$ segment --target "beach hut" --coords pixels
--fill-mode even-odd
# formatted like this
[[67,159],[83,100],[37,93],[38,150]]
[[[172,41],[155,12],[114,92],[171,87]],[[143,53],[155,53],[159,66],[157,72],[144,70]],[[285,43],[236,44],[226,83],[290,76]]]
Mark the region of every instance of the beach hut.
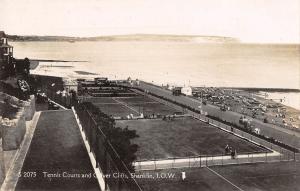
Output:
[[138,87],[140,85],[140,81],[137,79],[136,78],[135,83]]
[[184,87],[182,88],[181,89],[181,94],[189,96],[192,95],[192,88],[190,87]]

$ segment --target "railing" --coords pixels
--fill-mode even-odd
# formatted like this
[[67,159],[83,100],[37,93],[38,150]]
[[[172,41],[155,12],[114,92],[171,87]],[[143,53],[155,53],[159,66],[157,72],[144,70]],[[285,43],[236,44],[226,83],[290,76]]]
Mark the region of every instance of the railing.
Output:
[[131,191],[140,191],[142,190],[134,178],[131,177],[131,173],[127,167],[121,159],[116,151],[106,136],[103,132],[101,128],[93,118],[91,114],[84,105],[79,106],[78,100],[69,96],[62,96],[53,92],[48,92],[47,96],[53,101],[65,107],[71,108],[73,105],[76,112],[82,127],[81,131],[84,131],[87,140],[90,146],[90,151],[94,156],[96,160],[96,167],[100,167],[103,177],[105,184],[105,190],[118,191],[118,190]]
[[[136,170],[151,170],[171,168],[194,167],[235,164],[264,162],[287,161],[300,161],[300,153],[296,153],[263,139],[259,137],[213,119],[192,111],[168,100],[161,99],[153,94],[147,95],[165,104],[178,109],[184,109],[184,112],[195,118],[228,132],[236,135],[242,138],[266,149],[270,149],[268,152],[260,153],[259,158],[257,154],[250,153],[246,154],[241,153],[234,159],[229,156],[224,155],[214,156],[190,156],[183,158],[156,159],[144,161],[138,159],[134,164]],[[141,189],[135,179],[131,178],[130,172],[121,160],[111,144],[92,117],[86,108],[81,109],[77,107],[77,100],[73,99],[70,99],[69,106],[74,105],[81,122],[88,141],[91,146],[91,151],[94,155],[99,166],[105,175],[109,174],[121,175],[117,178],[111,177],[112,178],[104,177],[106,184],[109,186],[110,190],[141,190]],[[68,107],[67,102],[63,99],[69,99],[54,95],[48,97],[61,104]],[[273,152],[269,152],[270,150],[278,152],[276,154]]]
[[57,94],[56,92],[52,91],[48,91],[47,95],[49,99],[50,99],[55,102],[67,108],[72,108],[70,107],[74,105],[77,104],[72,102],[76,101],[72,96],[71,94],[64,96],[60,95],[62,94]]
[[178,157],[162,159],[140,160],[138,159],[134,164],[136,171],[147,170],[167,169],[174,168],[191,168],[196,167],[215,166],[219,166],[237,164],[256,163],[286,161],[295,161],[300,159],[300,155],[297,153],[291,153],[283,149],[280,154],[279,152],[273,153],[268,152],[254,153],[250,153],[246,154],[246,153],[237,154],[234,158],[229,155],[205,155],[182,157]]
[[228,125],[218,121],[205,116],[200,114],[197,114],[193,112],[189,111],[189,112],[193,117],[198,119],[204,122],[206,122],[219,128],[223,130],[241,137],[242,138],[248,141],[253,142],[258,145],[263,146],[281,153],[282,152],[289,153],[289,155],[296,155],[297,153],[284,148],[278,145],[273,143],[254,135],[236,128],[232,126]]
[[[201,111],[197,108],[192,107],[176,101],[167,97],[161,96],[151,92],[147,92],[147,96],[148,95],[153,98],[161,99],[163,103],[164,102],[169,102],[169,105],[174,107],[176,108],[181,107],[184,112],[192,115],[193,116],[198,116],[198,118],[206,119],[208,121],[214,121],[218,123],[222,123],[218,121],[211,118],[213,116],[207,117],[206,116],[201,114]],[[286,149],[291,151],[292,152],[299,153],[299,149],[290,145],[285,144],[280,141],[273,139],[273,138],[262,135],[258,135],[254,133],[251,134],[255,136],[251,136],[254,137],[256,136],[258,140],[263,140],[272,144],[272,145],[276,145],[280,147],[286,148]],[[143,89],[138,87],[132,87],[132,88],[145,94]],[[239,131],[248,134],[250,133],[245,130],[242,130],[242,128],[239,128]],[[225,124],[223,123],[223,125],[227,125]],[[238,128],[233,128],[236,129]]]
[[138,191],[142,190],[134,178],[131,177],[131,173],[127,167],[120,158],[118,154],[106,136],[103,132],[101,128],[93,118],[90,112],[84,106],[80,106],[75,105],[75,109],[80,120],[81,125],[84,132],[85,132],[86,138],[90,145],[90,152],[92,152],[95,157],[97,167],[100,167],[102,172],[104,176],[105,184],[105,188],[113,191],[118,190],[128,190],[133,191],[137,190]]

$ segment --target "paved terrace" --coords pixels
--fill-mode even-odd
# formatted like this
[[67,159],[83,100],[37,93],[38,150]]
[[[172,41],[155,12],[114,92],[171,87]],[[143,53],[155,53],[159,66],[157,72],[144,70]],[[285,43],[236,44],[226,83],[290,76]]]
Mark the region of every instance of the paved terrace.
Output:
[[[94,176],[94,171],[78,127],[72,110],[59,110],[55,111],[45,111],[41,113],[34,132],[32,140],[26,155],[26,151],[22,155],[26,156],[23,165],[20,173],[17,168],[12,168],[11,176],[6,185],[6,189],[13,190],[14,188],[17,190],[100,190],[97,180]],[[23,163],[19,156],[15,166],[18,166],[18,163]],[[19,174],[19,178],[15,177]],[[21,151],[21,156],[24,151]]]
[[[141,88],[158,95],[163,96],[170,99],[175,101],[192,107],[198,110],[198,106],[202,105],[202,110],[208,112],[208,114],[216,116],[221,118],[229,122],[238,123],[241,114],[234,112],[230,111],[222,112],[218,107],[208,104],[203,106],[200,101],[186,96],[173,96],[171,91],[166,90],[154,85],[143,82],[140,82],[139,88]],[[295,147],[300,148],[300,133],[287,129],[282,128],[271,124],[267,124],[260,121],[256,119],[252,119],[252,123],[255,127],[259,127],[261,130],[261,134],[272,137],[285,143]]]

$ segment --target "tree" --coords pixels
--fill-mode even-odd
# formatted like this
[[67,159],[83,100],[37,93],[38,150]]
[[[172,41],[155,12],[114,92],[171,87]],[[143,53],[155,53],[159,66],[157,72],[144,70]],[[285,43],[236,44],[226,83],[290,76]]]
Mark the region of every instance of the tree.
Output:
[[[100,127],[102,132],[104,133],[108,140],[114,148],[122,161],[124,162],[128,169],[132,172],[134,171],[134,167],[132,165],[133,162],[136,158],[135,152],[136,153],[138,149],[138,145],[134,144],[131,143],[131,140],[137,137],[138,137],[135,130],[130,130],[129,131],[128,126],[125,128],[116,127],[115,124],[115,120],[110,116],[104,113],[97,107],[90,102],[85,102],[80,105],[80,107],[85,107],[91,113],[93,118],[97,123],[98,127]],[[120,161],[116,161],[117,165]]]

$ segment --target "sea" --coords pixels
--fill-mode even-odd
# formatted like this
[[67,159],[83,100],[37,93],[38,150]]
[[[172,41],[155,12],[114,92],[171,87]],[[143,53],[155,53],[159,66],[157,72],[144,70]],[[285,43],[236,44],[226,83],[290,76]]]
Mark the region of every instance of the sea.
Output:
[[[285,88],[300,89],[300,44],[255,44],[233,43],[208,43],[186,42],[162,41],[104,41],[72,42],[32,42],[11,42],[10,44],[14,46],[14,55],[16,58],[43,59],[47,59],[77,61],[89,61],[87,62],[70,62],[66,63],[58,62],[43,62],[31,73],[59,76],[67,78],[93,78],[96,76],[108,77],[110,79],[127,79],[127,78],[144,80],[159,85],[189,86],[208,87],[212,86],[223,87],[245,87],[268,88]],[[285,104],[300,109],[300,94],[287,92],[283,93],[276,92],[268,95],[285,100]],[[88,75],[77,72],[82,71],[96,74],[94,75]]]

